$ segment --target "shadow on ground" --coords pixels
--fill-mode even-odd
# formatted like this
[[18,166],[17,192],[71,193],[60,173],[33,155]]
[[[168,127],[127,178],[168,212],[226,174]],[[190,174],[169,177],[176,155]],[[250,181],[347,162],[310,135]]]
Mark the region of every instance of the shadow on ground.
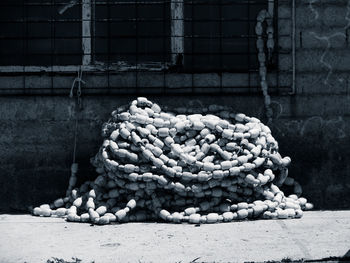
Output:
[[[280,261],[264,261],[260,263],[310,263],[329,263],[346,262],[350,263],[350,248],[345,255],[341,257],[330,257],[319,259],[315,259],[309,260],[305,259],[295,260],[287,258],[285,258]],[[261,262],[252,261],[250,262],[244,262],[247,263],[259,263]]]

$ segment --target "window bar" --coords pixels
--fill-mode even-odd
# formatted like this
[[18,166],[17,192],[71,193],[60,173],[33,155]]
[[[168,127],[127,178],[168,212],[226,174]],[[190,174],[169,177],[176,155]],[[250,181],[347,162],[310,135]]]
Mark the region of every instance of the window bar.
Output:
[[135,89],[137,95],[139,93],[138,78],[138,70],[139,52],[139,18],[138,13],[139,15],[138,8],[138,0],[135,0],[135,17],[136,29],[135,27],[136,35],[136,57],[135,74]]
[[82,0],[82,50],[83,52],[82,65],[90,65],[91,63],[91,0]]
[[[24,71],[25,73],[26,61],[26,56],[25,51],[27,47],[22,35],[21,41],[22,43],[22,49],[21,56],[23,59],[22,76],[22,81],[23,93],[25,93],[25,89],[26,81]],[[23,19],[25,19],[24,23],[22,24],[23,28],[24,36],[26,39],[27,33],[27,22],[26,18],[27,16],[27,12],[25,4],[25,3],[23,0],[22,7],[22,15]]]
[[52,95],[54,90],[53,75],[54,56],[55,52],[55,23],[54,19],[55,19],[54,15],[55,5],[54,0],[51,0],[51,9],[50,7],[51,15],[50,27],[51,31],[51,55],[50,59],[51,65],[51,75],[50,79],[51,85],[51,93]]
[[[278,12],[278,1],[276,1],[274,2],[275,14],[273,18],[274,32],[275,45],[273,53],[277,54],[275,55],[276,61],[272,60],[272,64],[274,65],[279,63],[279,52],[276,52],[277,48],[278,47],[279,47],[278,27],[277,23],[279,15]],[[276,69],[276,86],[278,92],[280,89],[280,71],[278,66]]]
[[24,69],[23,80],[24,78],[23,92],[25,95],[26,91],[26,75],[25,73],[28,62],[28,10],[27,5],[24,0],[23,3],[23,4],[25,15],[25,42],[24,59]]
[[[292,0],[292,11],[291,9],[292,15],[292,38],[291,40],[292,44],[292,88],[290,92],[287,94],[291,95],[295,95],[296,93],[296,68],[295,70],[296,62],[296,44],[295,40],[296,32],[296,1],[294,0]],[[278,64],[277,65],[279,68]]]
[[222,28],[223,26],[222,19],[223,21],[223,16],[222,12],[223,4],[222,0],[220,0],[219,4],[220,4],[219,10],[220,24],[220,29],[219,36],[220,34],[219,44],[220,52],[219,50],[220,56],[219,54],[219,59],[220,75],[219,73],[220,81],[220,93],[223,93],[223,87],[222,83],[223,77],[223,45],[222,40],[223,36],[223,32]]
[[162,68],[163,66],[162,74],[163,72],[163,94],[166,94],[167,89],[166,84],[166,37],[167,39],[166,34],[166,1],[163,1],[163,18],[163,33],[162,42],[163,40],[162,46],[163,50],[162,54],[163,58],[162,64],[163,62]]
[[107,15],[108,19],[107,26],[107,64],[107,83],[108,93],[109,95],[111,91],[110,80],[110,75],[111,57],[111,40],[112,42],[111,35],[111,8],[110,1],[108,1],[107,4]]
[[191,8],[191,92],[194,93],[194,68],[195,68],[194,64],[195,60],[194,49],[194,27],[194,2],[195,1],[191,0],[190,4]]
[[95,48],[96,46],[96,0],[92,0],[91,15],[91,33],[92,37],[91,50],[91,63],[94,64],[95,64],[96,60]]
[[173,65],[175,65],[180,61],[177,61],[180,54],[181,56],[182,54],[182,64],[184,64],[184,20],[184,5],[183,0],[171,0],[171,7],[170,5],[171,11],[171,56],[172,54],[171,60]]
[[251,25],[250,19],[251,13],[250,15],[251,4],[250,0],[248,0],[247,15],[247,26],[248,26],[247,30],[248,34],[247,39],[248,43],[247,48],[247,56],[248,62],[247,60],[248,66],[248,87],[250,90],[251,86],[251,51],[253,51],[253,48],[251,48],[250,43],[251,38],[250,37],[251,31],[250,33],[251,28],[250,23]]

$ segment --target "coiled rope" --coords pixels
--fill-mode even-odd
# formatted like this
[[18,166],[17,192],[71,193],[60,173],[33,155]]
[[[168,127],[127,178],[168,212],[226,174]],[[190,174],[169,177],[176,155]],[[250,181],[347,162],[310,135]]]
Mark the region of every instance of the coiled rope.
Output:
[[[206,223],[227,222],[249,218],[300,218],[303,210],[312,209],[312,204],[294,194],[286,197],[279,187],[286,180],[288,173],[287,167],[291,161],[289,157],[282,158],[278,151],[278,143],[273,137],[269,128],[254,117],[249,117],[241,113],[235,114],[228,111],[222,106],[212,105],[205,111],[214,112],[219,116],[211,114],[194,114],[188,115],[163,112],[157,104],[141,97],[126,107],[121,107],[112,113],[112,117],[103,127],[104,141],[99,151],[91,161],[99,175],[95,180],[86,182],[71,191],[66,208],[59,208],[57,199],[53,206],[43,205],[34,209],[33,215],[66,217],[68,221],[102,224],[133,221],[158,220],[175,223],[186,222],[199,224]],[[187,112],[185,108],[177,111]]]

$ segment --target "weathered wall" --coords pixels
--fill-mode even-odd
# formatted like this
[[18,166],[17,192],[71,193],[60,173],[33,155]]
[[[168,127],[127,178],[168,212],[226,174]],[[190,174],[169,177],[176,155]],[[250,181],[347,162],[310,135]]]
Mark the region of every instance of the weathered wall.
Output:
[[[0,203],[0,210],[9,210],[24,209],[29,205],[51,200],[64,194],[70,173],[69,168],[72,161],[74,130],[74,103],[66,97],[0,97],[1,126],[0,181],[0,189],[3,198]],[[273,131],[280,144],[281,154],[291,156],[293,161],[290,171],[291,176],[297,178],[303,186],[305,194],[319,208],[349,208],[350,198],[350,147],[349,102],[349,97],[338,95],[319,96],[311,95],[299,96],[274,97],[275,118],[273,125]],[[101,142],[100,131],[102,121],[107,120],[111,111],[118,105],[128,103],[133,97],[85,97],[84,102],[84,109],[80,117],[77,158],[81,166],[79,177],[83,179],[93,176],[92,168],[89,164],[89,158],[96,153]],[[174,106],[180,105],[198,107],[202,104],[218,103],[232,106],[237,110],[252,116],[264,117],[263,101],[261,96],[189,97],[152,97],[151,99],[165,105]]]
[[[282,154],[291,156],[293,161],[290,170],[290,175],[300,181],[304,190],[304,195],[320,209],[341,208],[350,208],[350,52],[348,40],[348,33],[350,25],[350,1],[340,0],[299,0],[296,6],[296,95],[272,96],[274,110],[273,133],[279,142]],[[74,103],[68,97],[54,96],[38,96],[16,97],[0,97],[0,190],[2,197],[0,204],[0,211],[15,211],[24,210],[29,205],[49,201],[65,193],[72,160],[74,128]],[[93,96],[84,98],[84,109],[80,117],[77,157],[81,167],[79,177],[83,180],[94,175],[89,163],[89,159],[97,150],[101,142],[99,134],[101,125],[118,105],[128,103],[134,97],[122,96]],[[154,96],[150,98],[164,105],[174,106],[205,105],[214,103],[233,106],[237,110],[263,119],[264,114],[263,99],[261,95],[199,96],[175,96]],[[279,40],[280,58],[280,69],[291,70],[291,14],[290,1],[281,1],[279,12],[280,19],[279,28],[281,35]]]

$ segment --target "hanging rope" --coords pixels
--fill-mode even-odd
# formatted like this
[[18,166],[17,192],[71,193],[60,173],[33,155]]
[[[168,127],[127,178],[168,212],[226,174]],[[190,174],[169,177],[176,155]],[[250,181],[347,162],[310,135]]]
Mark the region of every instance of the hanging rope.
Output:
[[[272,59],[273,50],[275,45],[273,37],[274,30],[273,27],[273,19],[274,13],[273,9],[274,5],[274,0],[270,0],[269,3],[268,10],[264,9],[259,12],[257,17],[257,21],[256,25],[255,30],[257,37],[256,45],[258,50],[258,60],[260,65],[259,69],[260,83],[263,94],[267,120],[268,125],[272,125],[273,115],[273,111],[271,107],[271,98],[268,92],[267,75],[266,60],[270,60]],[[289,186],[293,186],[294,191],[299,197],[302,193],[302,188],[300,184],[293,178],[287,176],[288,172],[284,170],[284,176],[281,177],[281,184]],[[266,59],[264,41],[262,35],[264,30],[263,25],[264,21],[266,24],[266,29],[267,39],[266,43],[267,53],[267,59]]]
[[263,94],[267,120],[269,125],[271,124],[272,120],[273,112],[271,106],[270,107],[271,102],[271,98],[268,92],[267,76],[266,57],[264,47],[265,47],[263,37],[262,37],[264,29],[263,28],[263,24],[265,21],[267,25],[266,28],[267,37],[268,37],[266,44],[267,50],[267,59],[270,60],[272,59],[272,53],[274,48],[274,44],[273,33],[274,32],[273,25],[273,0],[269,5],[269,12],[265,9],[261,10],[258,15],[255,30],[257,37],[256,45],[258,50],[258,60],[260,65],[259,69],[260,83]]
[[69,196],[76,183],[77,179],[76,175],[78,171],[78,163],[76,163],[76,150],[77,146],[78,130],[78,124],[79,114],[82,109],[82,99],[81,97],[82,93],[81,89],[83,84],[86,82],[82,80],[82,70],[80,66],[78,72],[78,73],[76,78],[73,81],[70,92],[70,98],[74,98],[74,89],[77,85],[76,94],[77,101],[76,99],[75,114],[76,118],[75,118],[74,139],[73,156],[73,160],[71,168],[71,176],[69,181],[69,185],[65,196]]

